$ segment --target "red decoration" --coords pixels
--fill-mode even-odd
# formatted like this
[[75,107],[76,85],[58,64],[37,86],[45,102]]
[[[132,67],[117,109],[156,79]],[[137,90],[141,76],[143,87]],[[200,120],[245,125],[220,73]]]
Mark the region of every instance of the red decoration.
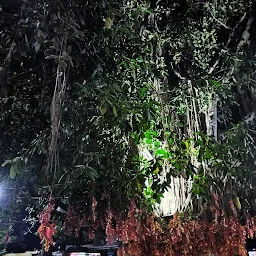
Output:
[[46,224],[41,224],[37,231],[41,240],[44,245],[45,250],[46,252],[49,251],[50,245],[52,245],[54,243],[53,236],[56,232],[56,225],[53,223],[48,223]]
[[56,224],[51,222],[51,214],[54,209],[54,205],[53,200],[50,200],[49,204],[47,205],[41,213],[39,219],[39,220],[41,224],[37,231],[41,240],[41,241],[44,245],[45,250],[46,252],[49,251],[50,245],[52,245],[54,243],[53,236],[55,235],[56,231]]
[[[76,236],[83,225],[88,228],[89,239],[92,239],[94,235],[94,230],[100,227],[105,227],[109,244],[118,240],[122,241],[123,247],[119,249],[118,256],[139,256],[152,255],[157,256],[164,255],[173,256],[180,255],[189,256],[208,255],[212,254],[226,256],[239,254],[241,256],[247,255],[245,245],[247,236],[253,237],[256,230],[256,226],[254,218],[248,217],[245,226],[239,222],[238,213],[234,205],[233,201],[229,201],[229,206],[233,216],[227,216],[219,207],[219,199],[217,195],[213,195],[213,203],[208,212],[212,219],[211,221],[204,219],[181,219],[177,212],[169,222],[168,225],[158,222],[153,214],[148,214],[147,212],[137,208],[134,200],[132,200],[128,213],[116,213],[109,209],[106,214],[105,219],[99,218],[100,214],[96,214],[97,201],[93,198],[91,212],[90,216],[79,216],[71,206],[67,212],[63,228],[69,236],[73,232]],[[51,204],[42,213],[40,219],[42,222],[38,232],[46,247],[53,243],[52,238],[56,231],[55,225],[50,223],[50,213],[53,208]]]

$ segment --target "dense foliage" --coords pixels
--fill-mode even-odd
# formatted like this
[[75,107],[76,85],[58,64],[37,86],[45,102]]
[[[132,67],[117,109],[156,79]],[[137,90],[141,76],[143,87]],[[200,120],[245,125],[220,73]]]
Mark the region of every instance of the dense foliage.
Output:
[[[95,200],[98,219],[105,219],[106,210],[126,211],[131,198],[135,198],[138,205],[146,205],[149,211],[156,210],[160,214],[168,215],[177,212],[208,218],[213,194],[219,195],[219,209],[232,217],[230,201],[234,202],[239,212],[237,217],[241,222],[255,215],[255,114],[254,109],[255,27],[254,6],[252,1],[226,1],[222,0],[206,1],[86,1],[79,0],[61,1],[10,1],[4,0],[0,7],[0,54],[1,58],[0,69],[0,128],[1,136],[0,147],[1,159],[5,167],[0,176],[14,179],[21,178],[23,183],[39,191],[47,203],[49,196],[63,199],[75,215],[92,215]],[[63,218],[58,218],[58,225],[63,225]],[[95,222],[91,220],[84,225],[89,226]]]

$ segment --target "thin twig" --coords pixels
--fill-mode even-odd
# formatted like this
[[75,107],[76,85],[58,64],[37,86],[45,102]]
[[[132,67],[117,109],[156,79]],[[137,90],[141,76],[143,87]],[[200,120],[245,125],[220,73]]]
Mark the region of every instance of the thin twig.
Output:
[[217,23],[218,23],[225,28],[229,30],[231,30],[231,28],[229,27],[221,21],[219,20],[211,13],[212,16],[215,21],[217,21]]

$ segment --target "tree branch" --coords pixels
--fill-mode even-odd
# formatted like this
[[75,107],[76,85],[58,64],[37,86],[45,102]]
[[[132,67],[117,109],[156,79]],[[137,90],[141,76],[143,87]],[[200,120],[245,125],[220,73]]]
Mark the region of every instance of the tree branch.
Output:
[[[234,28],[233,28],[231,33],[225,46],[228,47],[234,35],[236,30],[241,23],[243,22],[246,17],[247,13],[245,12],[243,16],[241,17],[239,21]],[[209,70],[208,74],[212,74],[212,73],[215,69],[219,63],[220,59],[221,58],[218,58],[213,65]]]
[[247,22],[246,27],[242,35],[242,37],[237,47],[237,51],[235,52],[238,52],[248,41],[250,36],[250,32],[249,32],[251,28],[251,26],[255,18],[252,15]]

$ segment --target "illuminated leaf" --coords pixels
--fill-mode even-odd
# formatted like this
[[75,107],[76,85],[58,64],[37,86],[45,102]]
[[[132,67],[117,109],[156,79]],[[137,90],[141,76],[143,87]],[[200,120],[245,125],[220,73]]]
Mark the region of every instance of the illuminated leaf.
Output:
[[8,165],[8,164],[12,164],[12,160],[7,160],[0,166],[4,167]]
[[15,179],[15,178],[17,174],[17,165],[15,164],[13,164],[10,169],[10,174],[9,175],[11,179]]
[[106,111],[107,113],[107,108],[106,104],[102,104],[100,107],[100,111],[102,115],[105,115]]
[[138,181],[137,185],[138,191],[140,194],[142,192],[142,188],[140,183]]
[[118,116],[117,111],[115,106],[113,106],[113,113],[116,118]]
[[110,17],[107,17],[105,20],[105,25],[107,29],[111,29],[111,28],[113,24],[113,22]]
[[238,210],[241,210],[241,205],[239,197],[235,197],[234,200],[235,205]]
[[159,168],[157,167],[153,172],[154,174],[158,174],[159,172]]

